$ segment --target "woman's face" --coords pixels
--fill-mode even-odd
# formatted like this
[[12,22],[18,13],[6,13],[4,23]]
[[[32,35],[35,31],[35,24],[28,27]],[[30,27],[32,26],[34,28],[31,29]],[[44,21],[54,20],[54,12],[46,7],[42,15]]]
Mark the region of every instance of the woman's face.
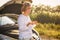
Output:
[[28,6],[25,11],[26,14],[29,15],[31,11],[31,6]]

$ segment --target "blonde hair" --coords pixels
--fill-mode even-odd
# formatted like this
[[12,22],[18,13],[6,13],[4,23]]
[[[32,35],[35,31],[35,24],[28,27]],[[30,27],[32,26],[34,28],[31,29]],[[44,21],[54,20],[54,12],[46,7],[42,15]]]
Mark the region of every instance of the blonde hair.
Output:
[[29,3],[23,3],[21,10],[21,12],[26,11],[26,8],[32,5]]

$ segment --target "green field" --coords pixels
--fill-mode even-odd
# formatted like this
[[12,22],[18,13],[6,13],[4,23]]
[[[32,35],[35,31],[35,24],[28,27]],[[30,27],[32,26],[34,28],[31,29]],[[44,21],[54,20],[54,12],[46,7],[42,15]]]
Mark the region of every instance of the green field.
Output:
[[[32,11],[30,16],[32,20],[35,20],[39,22],[35,28],[38,32],[40,35],[45,35],[49,37],[52,37],[60,39],[60,13],[59,9],[60,11],[60,6],[56,6],[54,10],[54,8],[50,8],[49,6],[41,6],[37,7],[34,7],[36,8],[32,7]],[[44,8],[43,9],[43,7],[44,7]]]
[[49,37],[59,38],[58,39],[60,38],[60,25],[51,24],[51,23],[46,24],[46,23],[43,24],[39,23],[35,28],[38,32],[40,35],[45,35]]

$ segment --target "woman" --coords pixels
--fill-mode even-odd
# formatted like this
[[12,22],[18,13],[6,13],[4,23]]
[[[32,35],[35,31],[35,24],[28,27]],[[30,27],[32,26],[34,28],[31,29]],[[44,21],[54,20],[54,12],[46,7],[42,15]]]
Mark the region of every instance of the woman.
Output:
[[31,21],[30,17],[29,16],[29,15],[31,11],[31,5],[28,3],[24,3],[21,9],[22,15],[21,13],[18,19],[19,32],[19,40],[32,40],[32,29],[37,22],[35,21]]

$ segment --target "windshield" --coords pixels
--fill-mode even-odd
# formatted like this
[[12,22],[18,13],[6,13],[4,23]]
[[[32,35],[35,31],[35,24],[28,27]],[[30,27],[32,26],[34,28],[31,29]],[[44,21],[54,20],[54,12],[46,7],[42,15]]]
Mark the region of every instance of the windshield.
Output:
[[0,25],[12,24],[14,24],[16,23],[9,18],[10,17],[4,16],[2,17],[0,17]]

